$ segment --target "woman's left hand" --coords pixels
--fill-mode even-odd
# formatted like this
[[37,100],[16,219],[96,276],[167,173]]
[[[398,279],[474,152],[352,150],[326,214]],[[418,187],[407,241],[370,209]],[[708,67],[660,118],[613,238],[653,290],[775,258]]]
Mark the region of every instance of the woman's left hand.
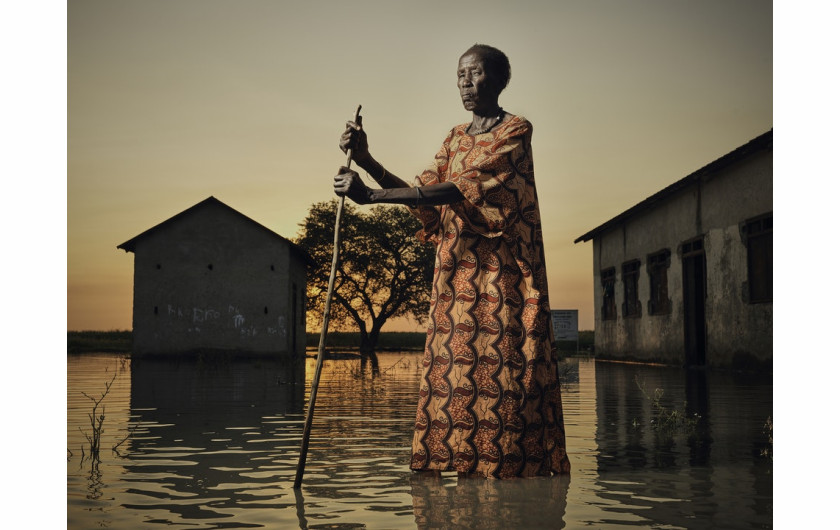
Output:
[[352,151],[352,160],[361,167],[365,167],[371,157],[368,145],[367,136],[361,124],[361,116],[359,116],[359,124],[352,121],[346,122],[346,129],[340,138],[339,147],[345,154],[350,148]]
[[343,166],[339,168],[339,174],[334,177],[334,190],[337,196],[346,196],[358,204],[362,205],[371,203],[370,193],[371,189],[367,187],[361,179],[358,173],[346,167]]

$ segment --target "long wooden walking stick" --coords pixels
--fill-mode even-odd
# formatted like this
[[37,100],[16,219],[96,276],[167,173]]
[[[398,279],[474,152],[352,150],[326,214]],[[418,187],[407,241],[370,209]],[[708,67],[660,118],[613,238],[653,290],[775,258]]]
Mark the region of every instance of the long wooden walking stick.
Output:
[[[336,217],[334,235],[334,246],[331,270],[326,297],[323,322],[318,351],[316,366],[312,381],[298,464],[293,489],[299,489],[301,485],[307,454],[317,392],[324,355],[326,337],[328,328],[330,308],[336,273],[339,254],[340,224],[345,198],[342,194],[339,199]],[[353,122],[360,124],[360,118],[361,104],[356,109]],[[352,160],[352,149],[348,149],[346,167],[350,167]]]

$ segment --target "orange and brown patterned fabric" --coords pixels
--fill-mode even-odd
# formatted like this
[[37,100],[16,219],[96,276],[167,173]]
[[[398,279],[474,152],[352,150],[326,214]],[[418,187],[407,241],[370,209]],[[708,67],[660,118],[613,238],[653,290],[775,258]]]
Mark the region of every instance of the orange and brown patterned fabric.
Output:
[[533,126],[525,119],[514,115],[490,132],[475,136],[466,133],[467,123],[451,129],[432,166],[416,178],[416,186],[452,181],[467,200],[449,205],[411,209],[424,225],[417,237],[437,245],[430,313],[410,467],[415,470],[453,471],[499,478],[570,473],[556,363],[551,356],[552,334],[542,234],[530,143]]

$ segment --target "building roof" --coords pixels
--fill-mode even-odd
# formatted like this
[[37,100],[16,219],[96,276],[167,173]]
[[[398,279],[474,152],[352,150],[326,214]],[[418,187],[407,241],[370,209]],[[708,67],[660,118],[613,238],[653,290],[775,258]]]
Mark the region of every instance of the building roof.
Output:
[[650,209],[700,180],[707,180],[720,170],[732,164],[742,160],[755,153],[767,149],[772,149],[773,129],[761,135],[667,187],[590,231],[575,239],[574,243],[585,242],[593,239],[600,234],[609,230],[636,215]]
[[312,261],[306,252],[294,243],[222,202],[212,196],[158,224],[125,242],[117,246],[118,249],[122,249],[128,252],[134,252],[136,247],[137,242],[154,233],[169,226],[178,220],[192,214],[197,211],[211,205],[221,206],[245,220],[259,230],[262,230],[288,244],[293,251],[298,253],[305,261]]

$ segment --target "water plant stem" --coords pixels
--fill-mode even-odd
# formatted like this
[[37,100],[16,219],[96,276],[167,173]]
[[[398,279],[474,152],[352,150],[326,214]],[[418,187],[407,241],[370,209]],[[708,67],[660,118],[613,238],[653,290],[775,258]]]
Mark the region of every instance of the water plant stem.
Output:
[[[92,411],[88,415],[91,425],[91,431],[90,435],[79,428],[89,443],[90,454],[90,458],[99,462],[99,454],[101,438],[105,416],[104,408],[98,413],[99,406],[109,392],[112,385],[116,378],[116,371],[111,380],[105,383],[105,390],[99,398],[95,398],[82,391],[81,393],[93,402],[93,406]],[[84,448],[82,451],[82,458],[84,461]]]

